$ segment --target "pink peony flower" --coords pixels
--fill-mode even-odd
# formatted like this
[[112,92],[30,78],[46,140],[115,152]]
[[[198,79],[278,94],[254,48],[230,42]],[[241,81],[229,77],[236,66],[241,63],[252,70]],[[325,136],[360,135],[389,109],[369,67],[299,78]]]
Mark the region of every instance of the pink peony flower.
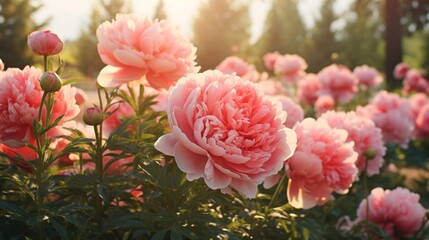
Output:
[[380,75],[376,69],[372,67],[370,67],[366,65],[362,65],[355,68],[353,72],[354,74],[357,78],[359,82],[359,85],[364,86],[368,88],[372,87],[376,87],[380,85],[382,81],[382,79]]
[[61,37],[54,33],[49,30],[43,30],[39,31],[36,31],[31,33],[28,37],[28,38],[27,42],[29,47],[35,54],[47,56],[57,54],[61,52],[64,46],[64,43]]
[[[368,198],[369,206],[369,220],[370,222],[379,226],[394,239],[398,239],[402,237],[409,236],[419,229],[421,227],[423,219],[426,213],[425,209],[419,202],[420,195],[411,192],[407,189],[401,188],[400,187],[393,190],[384,190],[381,188],[374,188]],[[366,221],[367,216],[366,211],[368,201],[364,200],[360,204],[357,213],[357,221]]]
[[77,105],[81,106],[86,102],[87,102],[89,98],[87,94],[82,89],[78,88],[76,88],[75,100]]
[[179,78],[191,72],[197,71],[195,59],[195,55],[196,49],[187,38],[180,34],[176,28],[167,20],[153,21],[147,18],[139,18],[133,15],[127,14],[118,14],[115,20],[101,24],[97,30],[98,46],[98,51],[102,61],[109,65],[102,69],[96,81],[103,87],[115,87],[136,80],[141,80],[144,76],[151,86],[157,89],[165,88],[166,89],[175,84]]
[[407,73],[403,82],[402,94],[406,95],[413,91],[416,92],[429,93],[429,82],[423,77],[422,73],[415,69],[410,69]]
[[246,62],[240,58],[235,56],[230,56],[223,60],[216,68],[216,70],[218,70],[226,74],[230,74],[234,73],[238,76],[244,79],[249,80],[253,82],[257,81],[259,78],[259,73],[255,70],[255,66],[250,64]]
[[167,155],[174,156],[179,168],[187,174],[187,179],[191,181],[202,177],[208,186],[213,189],[220,189],[224,192],[230,192],[230,186],[249,198],[255,197],[258,185],[262,183],[266,178],[275,174],[282,168],[285,160],[291,156],[296,146],[296,136],[295,132],[284,126],[286,115],[278,101],[272,101],[263,95],[262,90],[258,89],[252,82],[243,80],[237,76],[224,74],[218,71],[207,71],[199,74],[191,74],[181,79],[171,91],[167,109],[167,113],[172,132],[159,138],[155,145],[157,149]]
[[[364,170],[367,158],[368,159],[367,172],[368,177],[378,173],[384,161],[383,156],[385,155],[386,149],[384,146],[383,137],[381,130],[377,128],[372,120],[368,118],[359,116],[354,112],[347,112],[349,113],[341,112],[329,111],[323,114],[322,114],[320,118],[325,119],[332,128],[343,129],[347,131],[348,135],[347,141],[351,141],[354,142],[354,149],[358,154],[358,158],[356,165],[359,171]],[[365,154],[369,151],[373,151],[374,157],[369,159]]]
[[265,79],[256,83],[259,87],[263,89],[264,93],[267,95],[273,96],[278,95],[284,95],[286,94],[288,90],[283,86],[281,82],[274,79]]
[[429,136],[429,103],[428,103],[424,105],[417,116],[415,121],[416,129],[416,137],[425,137]]
[[[110,112],[115,111],[105,119],[103,123],[103,133],[107,136],[108,136],[114,131],[128,118],[134,115],[135,115],[134,108],[126,102],[120,102],[119,105],[113,105],[109,110]],[[129,129],[132,130],[132,128]]]
[[294,207],[308,209],[316,205],[321,205],[333,198],[332,194],[334,191],[341,194],[346,193],[354,180],[358,171],[355,165],[357,158],[357,154],[353,149],[353,142],[347,142],[347,132],[342,129],[331,128],[324,119],[315,120],[311,118],[306,118],[301,122],[296,124],[294,127],[298,137],[297,147],[292,157],[286,161],[285,170],[289,178],[287,192],[287,196],[290,204]]
[[[413,94],[408,100],[410,104],[411,108],[412,117],[415,123],[415,127],[413,135],[413,138],[420,138],[429,136],[429,132],[426,125],[429,123],[425,123],[428,113],[425,112],[429,109],[425,106],[429,104],[429,99],[426,94],[422,93],[416,93],[418,94]],[[417,123],[417,119],[419,116],[419,123]]]
[[319,95],[329,95],[333,97],[336,102],[342,103],[346,103],[353,99],[357,91],[358,80],[354,74],[346,67],[342,65],[333,64],[321,70],[318,74],[321,85],[322,86],[319,92]]
[[274,65],[274,72],[277,74],[281,75],[283,80],[288,83],[294,83],[296,82],[305,76],[305,70],[306,70],[308,66],[304,59],[297,55],[293,55],[288,54],[281,56],[277,57],[277,58]]
[[[27,66],[22,70],[14,68],[7,69],[0,77],[0,110],[0,142],[12,148],[18,148],[23,147],[25,141],[32,143],[34,139],[33,132],[33,122],[38,118],[38,111],[41,101],[42,93],[39,83],[39,79],[42,74],[40,70]],[[63,135],[66,130],[62,129],[61,125],[75,117],[79,112],[79,108],[75,103],[75,89],[68,85],[61,88],[61,90],[55,94],[55,103],[53,107],[51,117],[52,121],[63,115],[59,122],[59,126],[53,128],[48,131],[48,137]],[[46,119],[46,114],[44,110],[42,119]]]
[[263,56],[263,60],[265,65],[268,70],[274,70],[274,66],[277,59],[278,58],[282,55],[281,54],[277,52],[273,52],[271,53],[267,53]]
[[416,93],[409,97],[408,101],[410,105],[413,118],[415,119],[424,105],[426,105],[426,103],[429,103],[429,99],[427,95],[423,93]]
[[397,79],[403,79],[406,75],[410,68],[408,64],[402,62],[396,65],[394,71],[394,77]]
[[306,104],[313,105],[316,101],[318,98],[318,93],[320,90],[322,86],[317,75],[313,74],[307,74],[304,79],[298,82],[298,89],[297,94],[299,101]]
[[1,58],[0,60],[0,71],[3,71],[5,67],[3,62]]
[[282,105],[284,111],[287,112],[287,118],[285,124],[286,127],[291,128],[295,125],[295,123],[302,121],[304,118],[304,112],[300,105],[296,104],[291,98],[284,96],[279,95],[273,97],[275,101],[276,100],[280,101]]
[[412,135],[414,127],[410,104],[406,99],[400,97],[399,95],[382,90],[375,97],[370,104],[363,107],[358,106],[356,111],[358,115],[367,117],[373,120],[376,126],[382,130],[383,140],[385,143],[400,144],[403,148],[407,147],[409,141]]
[[314,105],[314,108],[317,116],[319,116],[324,113],[335,108],[335,101],[332,96],[326,95],[325,95],[318,97]]

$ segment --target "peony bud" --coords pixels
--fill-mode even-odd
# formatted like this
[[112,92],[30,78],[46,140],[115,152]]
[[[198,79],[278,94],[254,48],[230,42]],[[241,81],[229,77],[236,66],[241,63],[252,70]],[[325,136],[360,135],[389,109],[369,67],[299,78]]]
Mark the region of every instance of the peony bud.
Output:
[[103,115],[99,107],[98,106],[95,106],[86,108],[83,114],[83,122],[86,124],[95,126],[101,124],[103,120]]
[[372,160],[371,159],[375,158],[376,154],[376,151],[373,149],[370,148],[366,150],[365,152],[365,156],[368,160]]
[[42,31],[36,31],[31,33],[28,37],[28,38],[27,42],[30,49],[36,54],[46,56],[58,54],[63,49],[64,43],[62,39],[57,34],[53,33],[49,30],[46,30]]
[[46,71],[48,72],[44,72],[40,80],[40,85],[41,89],[47,92],[56,92],[60,90],[62,85],[60,78],[55,72],[51,71]]
[[2,60],[0,58],[0,71],[3,71],[4,69],[4,64]]

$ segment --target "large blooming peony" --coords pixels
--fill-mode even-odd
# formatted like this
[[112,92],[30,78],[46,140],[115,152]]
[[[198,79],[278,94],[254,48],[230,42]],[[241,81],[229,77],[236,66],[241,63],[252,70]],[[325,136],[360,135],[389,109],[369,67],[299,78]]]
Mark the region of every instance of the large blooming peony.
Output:
[[358,82],[359,82],[357,78],[346,66],[333,64],[322,69],[318,74],[319,80],[321,84],[321,88],[318,95],[329,95],[333,97],[336,102],[342,103],[346,103],[353,99],[357,91],[357,86]]
[[258,185],[268,177],[275,174],[282,169],[285,160],[291,156],[296,146],[296,136],[295,132],[284,126],[286,115],[278,101],[272,101],[263,95],[262,91],[249,81],[245,81],[237,76],[224,74],[218,71],[208,71],[198,74],[191,74],[179,80],[176,86],[171,89],[167,110],[168,117],[172,132],[159,138],[155,144],[156,148],[165,154],[174,156],[179,168],[187,174],[187,179],[191,181],[201,177],[211,189],[221,189],[225,192],[229,192],[231,187],[249,198],[255,197]]
[[[381,188],[374,188],[368,198],[369,206],[369,221],[374,224],[378,225],[391,236],[395,239],[399,239],[402,237],[409,236],[420,228],[426,212],[425,208],[419,203],[419,195],[411,192],[407,189],[401,188],[397,188],[393,190],[384,190]],[[366,221],[367,216],[366,212],[367,204],[367,200],[362,200],[357,211],[358,221]]]
[[359,115],[371,118],[374,122],[382,131],[384,143],[400,144],[404,148],[408,146],[408,143],[413,133],[414,126],[410,104],[406,99],[400,97],[399,95],[382,90],[375,97],[370,104],[363,107],[358,106],[356,111]]
[[[7,69],[0,77],[0,113],[0,142],[12,148],[19,148],[24,146],[24,141],[34,143],[33,128],[33,123],[37,118],[43,92],[40,90],[39,79],[42,73],[39,69],[27,66],[22,70],[14,68]],[[58,127],[55,127],[48,131],[48,137],[58,136],[66,133],[67,131],[61,128],[61,125],[77,116],[80,110],[76,104],[74,96],[76,92],[75,88],[68,86],[63,86],[59,92],[55,94],[55,102],[52,112],[52,121],[63,115]],[[42,117],[44,120],[46,114],[44,110]]]
[[296,151],[291,158],[286,161],[285,169],[289,180],[287,191],[287,195],[289,202],[293,207],[306,209],[323,204],[333,198],[332,193],[336,192],[341,194],[346,193],[354,180],[358,171],[355,165],[357,158],[357,154],[353,149],[353,142],[347,142],[348,133],[342,129],[331,128],[324,119],[317,119],[307,118],[294,126],[298,139]]
[[188,73],[196,71],[195,64],[195,55],[196,49],[187,38],[180,34],[178,30],[170,24],[168,20],[154,21],[147,18],[139,18],[133,15],[125,14],[118,14],[115,20],[101,24],[97,30],[98,46],[98,51],[101,58],[104,63],[109,64],[100,73],[97,80],[100,85],[104,87],[115,87],[136,80],[141,80],[144,76],[151,86],[158,89],[163,88],[168,89],[170,86],[175,84],[178,79]]
[[[354,149],[358,154],[358,159],[356,163],[359,170],[362,171],[365,167],[367,160],[368,164],[366,170],[368,177],[378,173],[384,161],[383,157],[386,151],[384,146],[383,137],[380,129],[376,127],[373,121],[368,118],[359,116],[354,112],[347,112],[349,113],[341,112],[329,111],[321,115],[321,118],[325,119],[331,127],[336,128],[343,129],[348,132],[348,141],[354,141]],[[370,152],[375,154],[369,158],[367,154],[365,154]]]

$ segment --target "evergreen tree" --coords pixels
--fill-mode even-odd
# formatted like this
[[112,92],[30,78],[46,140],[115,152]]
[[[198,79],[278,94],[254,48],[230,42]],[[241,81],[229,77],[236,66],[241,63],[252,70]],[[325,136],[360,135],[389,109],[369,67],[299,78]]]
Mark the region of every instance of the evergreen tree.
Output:
[[197,49],[197,61],[202,70],[211,69],[215,67],[225,58],[231,55],[231,49],[237,47],[240,54],[247,50],[250,38],[250,21],[248,9],[248,5],[235,0],[234,1],[222,0],[209,0],[200,6],[199,14],[193,22],[194,36],[193,41]]
[[303,55],[305,48],[305,44],[307,31],[298,10],[298,0],[272,0],[271,8],[268,13],[267,16],[264,29],[262,34],[256,45],[259,50],[261,55],[270,52],[277,51],[283,54],[287,53]]
[[380,27],[382,23],[380,8],[380,0],[356,0],[353,5],[348,15],[351,16],[347,21],[347,23],[343,31],[343,37],[341,41],[341,49],[339,53],[339,63],[344,64],[350,68],[365,64],[381,69],[383,68],[382,63],[382,59],[384,59],[383,52],[380,45],[383,41],[383,35]]
[[31,17],[40,9],[41,5],[34,7],[30,0],[0,0],[0,57],[4,62],[6,67],[15,67],[22,68],[27,65],[32,65],[34,60],[34,54],[32,54],[27,45],[27,37],[32,32],[40,29],[47,24],[47,21],[39,25]]
[[332,25],[338,18],[334,12],[333,7],[335,0],[325,0],[322,6],[320,11],[321,15],[319,19],[316,19],[315,24],[311,32],[310,51],[305,52],[304,56],[309,66],[308,71],[311,72],[317,72],[328,65],[332,64],[332,55],[338,51],[337,42],[335,38],[335,34],[332,29]]
[[155,14],[154,15],[154,19],[166,19],[167,17],[167,13],[166,15],[164,1],[162,0],[160,0],[156,8]]
[[124,0],[99,0],[94,6],[91,15],[90,21],[88,25],[84,28],[83,28],[79,37],[77,40],[77,50],[75,55],[77,67],[81,73],[89,77],[93,78],[97,77],[98,73],[105,65],[101,60],[98,54],[97,46],[97,42],[96,31],[99,25],[105,21],[109,21],[115,18],[116,13],[120,13],[129,12],[130,8],[125,4]]

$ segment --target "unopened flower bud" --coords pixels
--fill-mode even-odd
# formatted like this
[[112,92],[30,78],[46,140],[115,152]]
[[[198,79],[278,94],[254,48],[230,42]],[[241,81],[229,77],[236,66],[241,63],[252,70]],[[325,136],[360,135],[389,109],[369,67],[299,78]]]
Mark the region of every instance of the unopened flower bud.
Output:
[[375,150],[370,148],[371,149],[367,149],[365,152],[365,156],[368,160],[372,159],[376,157],[376,152]]
[[41,31],[36,31],[31,33],[28,37],[28,38],[27,42],[30,49],[36,54],[46,56],[58,54],[63,49],[64,43],[62,39],[57,34],[53,33],[49,30],[45,30]]
[[46,71],[48,72],[44,72],[40,80],[40,85],[41,89],[47,92],[56,92],[60,90],[62,85],[60,78],[55,72],[51,71]]
[[95,126],[101,124],[103,120],[103,115],[99,107],[95,106],[91,107],[86,108],[83,114],[83,122],[86,124]]

